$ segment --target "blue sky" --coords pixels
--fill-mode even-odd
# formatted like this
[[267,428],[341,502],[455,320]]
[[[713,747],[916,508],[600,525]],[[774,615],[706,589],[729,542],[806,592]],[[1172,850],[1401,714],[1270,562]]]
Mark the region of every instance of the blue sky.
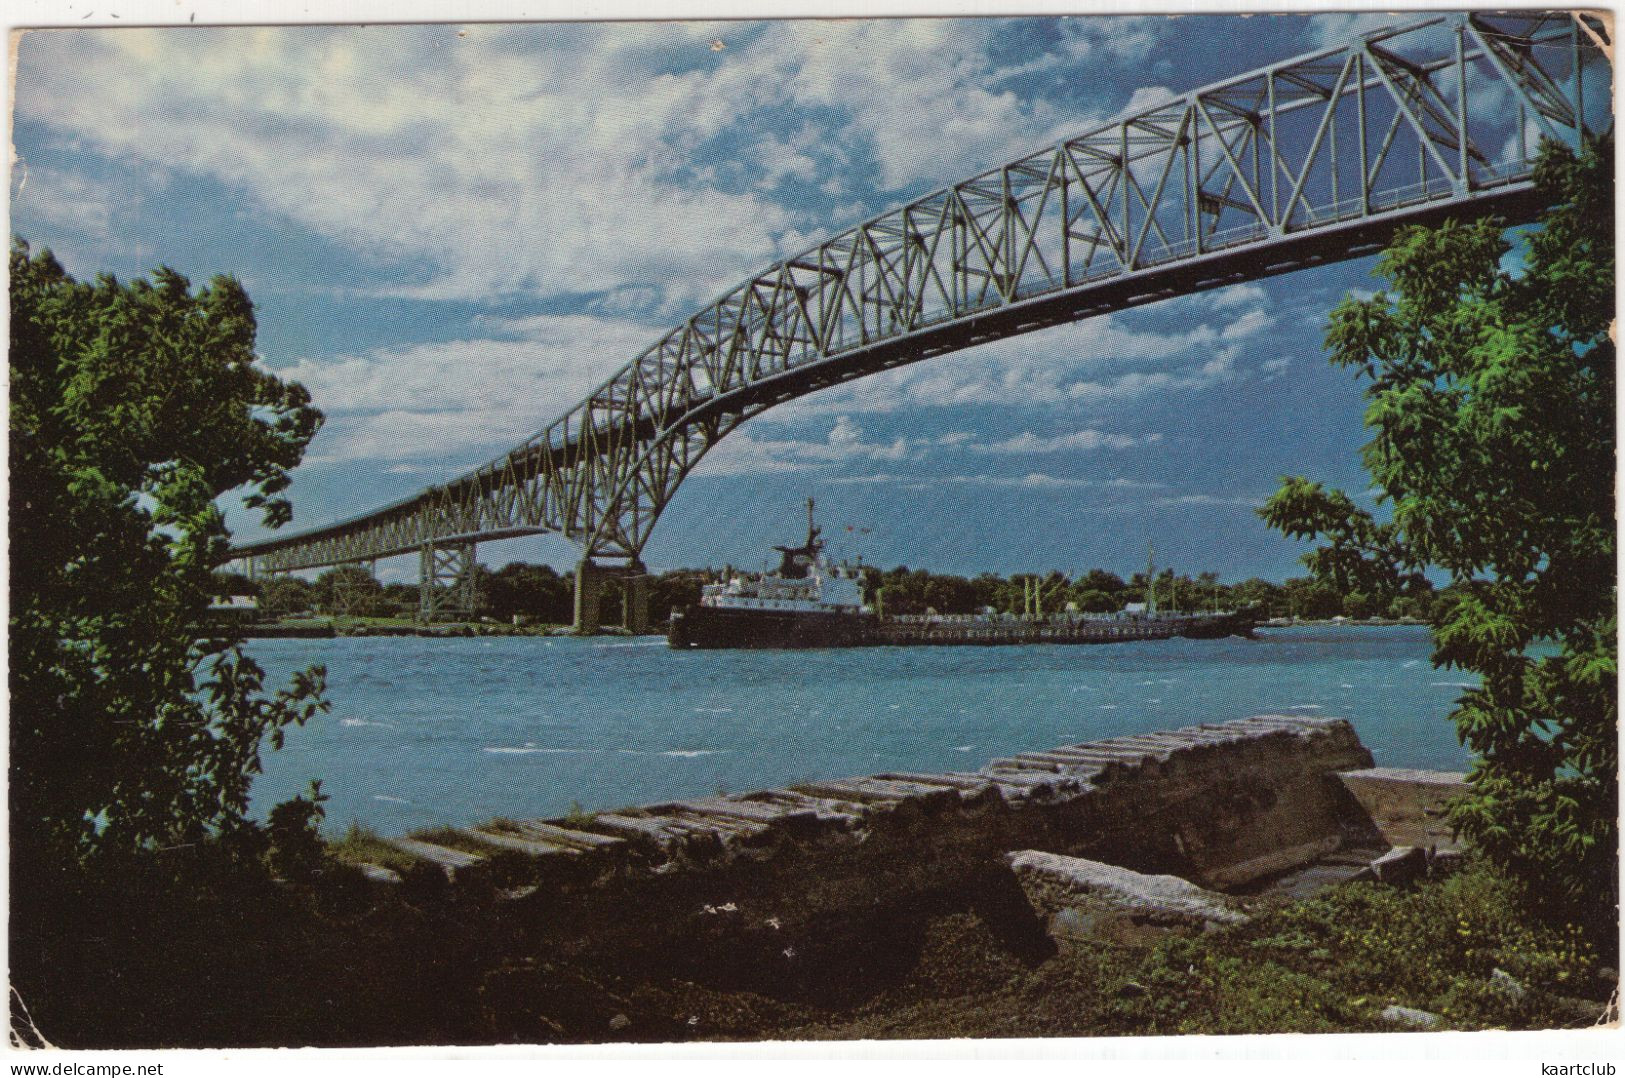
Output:
[[[27,34],[19,48],[11,229],[85,277],[105,269],[127,278],[166,262],[200,283],[223,271],[239,276],[258,306],[263,363],[307,385],[329,418],[292,485],[296,529],[352,515],[482,463],[544,426],[689,313],[749,274],[888,207],[1113,117],[1129,107],[1319,47],[1382,15],[600,24],[66,30]],[[1347,290],[1373,288],[1369,259],[1178,300],[969,350],[830,390],[765,414],[722,443],[679,492],[645,552],[649,565],[751,564],[794,533],[809,494],[839,551],[877,562],[960,572],[1140,567],[1151,539],[1163,563],[1231,578],[1295,575],[1300,548],[1266,531],[1253,512],[1283,474],[1297,472],[1360,491],[1361,387],[1322,358],[1323,317]],[[569,544],[548,537],[482,546],[481,560],[575,560]],[[409,580],[416,562],[403,558],[380,569]],[[261,534],[247,514],[232,514],[240,536]]]

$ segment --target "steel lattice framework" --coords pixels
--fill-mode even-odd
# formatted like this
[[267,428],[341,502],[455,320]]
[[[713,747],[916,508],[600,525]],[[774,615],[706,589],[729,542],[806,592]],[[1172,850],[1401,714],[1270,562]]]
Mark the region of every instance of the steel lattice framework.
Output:
[[557,532],[583,545],[588,558],[623,558],[635,565],[655,523],[681,483],[709,449],[752,415],[822,388],[985,342],[1161,299],[1374,252],[1402,225],[1495,213],[1519,223],[1539,212],[1529,179],[1540,138],[1576,143],[1612,118],[1585,116],[1586,85],[1607,86],[1599,25],[1562,13],[1505,14],[1453,13],[1385,30],[1188,93],[924,196],[755,275],[673,329],[574,408],[499,460],[405,500],[334,525],[236,548],[259,569],[277,571],[343,563],[539,532]]

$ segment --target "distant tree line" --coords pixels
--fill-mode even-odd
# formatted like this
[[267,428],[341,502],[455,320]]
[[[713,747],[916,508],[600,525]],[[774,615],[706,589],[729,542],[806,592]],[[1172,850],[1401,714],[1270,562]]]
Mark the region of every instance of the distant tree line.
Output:
[[[1085,613],[1120,613],[1128,604],[1147,603],[1150,594],[1145,573],[1134,573],[1127,579],[1098,567],[1074,576],[1057,571],[1041,574],[1016,574],[1006,577],[988,573],[969,578],[900,567],[889,570],[869,569],[865,572],[866,595],[890,614],[968,614],[990,609],[1002,613],[1078,611]],[[1222,583],[1212,571],[1192,576],[1165,569],[1156,575],[1154,592],[1159,609],[1194,611],[1253,608],[1268,617],[1426,619],[1433,603],[1440,601],[1424,579],[1410,595],[1378,597],[1358,590],[1340,590],[1331,583],[1309,577],[1293,578],[1279,584],[1256,577],[1234,584]]]
[[[307,615],[377,618],[414,617],[420,605],[420,589],[417,583],[384,583],[363,567],[351,565],[327,569],[313,579],[283,574],[252,581],[240,573],[219,574],[221,594],[256,596],[262,618],[280,618]],[[512,562],[496,570],[477,565],[475,587],[476,616],[503,622],[566,624],[574,619],[574,584],[572,574],[561,574],[549,565]],[[658,622],[667,618],[673,607],[698,601],[702,582],[711,577],[706,571],[675,570],[653,576],[649,590],[650,617]],[[607,616],[618,610],[622,599],[620,582],[612,577],[604,582],[601,601]]]
[[[1073,575],[1059,571],[967,577],[899,566],[891,569],[864,568],[865,599],[892,615],[945,614],[1055,612],[1114,613],[1148,600],[1147,574],[1120,575],[1097,568]],[[1448,593],[1435,593],[1425,578],[1404,594],[1375,594],[1354,588],[1340,589],[1331,581],[1302,576],[1278,583],[1255,577],[1236,583],[1222,583],[1212,571],[1190,576],[1166,568],[1156,575],[1155,592],[1159,609],[1193,611],[1253,608],[1266,617],[1428,619],[1435,605],[1449,600]],[[326,570],[312,580],[284,574],[252,582],[240,575],[223,574],[223,593],[256,595],[262,617],[281,618],[303,614],[380,618],[414,616],[421,600],[417,583],[384,583],[360,566],[344,566]],[[573,578],[544,564],[512,562],[499,569],[476,568],[476,616],[506,623],[568,624],[573,618]],[[660,625],[675,608],[698,601],[702,584],[721,577],[715,570],[681,569],[653,575],[649,590],[650,619]],[[602,594],[603,610],[611,618],[621,605],[620,581],[609,579]]]

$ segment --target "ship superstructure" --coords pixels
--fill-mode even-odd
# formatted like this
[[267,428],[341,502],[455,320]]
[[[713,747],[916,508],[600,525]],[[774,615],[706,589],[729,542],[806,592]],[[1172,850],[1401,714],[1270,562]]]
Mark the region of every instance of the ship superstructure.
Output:
[[699,604],[674,612],[668,638],[674,648],[773,648],[855,646],[871,643],[875,619],[873,611],[863,603],[861,569],[853,565],[832,562],[824,556],[825,545],[814,521],[815,500],[807,499],[808,535],[802,546],[775,546],[782,558],[776,571],[756,575],[727,569],[721,582],[704,585]]

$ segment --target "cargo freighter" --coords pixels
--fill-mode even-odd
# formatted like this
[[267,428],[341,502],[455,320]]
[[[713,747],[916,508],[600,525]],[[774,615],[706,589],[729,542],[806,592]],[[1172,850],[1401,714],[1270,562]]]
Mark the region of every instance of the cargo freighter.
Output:
[[699,602],[674,611],[668,629],[668,643],[675,649],[785,649],[878,646],[973,646],[1105,643],[1183,637],[1201,639],[1252,635],[1258,619],[1247,612],[1157,613],[1154,600],[1144,608],[1104,616],[1067,612],[1044,617],[991,614],[883,617],[862,600],[862,566],[830,562],[813,519],[814,501],[808,500],[808,536],[802,546],[775,546],[782,559],[776,571],[752,574],[727,570],[720,582],[704,585]]

